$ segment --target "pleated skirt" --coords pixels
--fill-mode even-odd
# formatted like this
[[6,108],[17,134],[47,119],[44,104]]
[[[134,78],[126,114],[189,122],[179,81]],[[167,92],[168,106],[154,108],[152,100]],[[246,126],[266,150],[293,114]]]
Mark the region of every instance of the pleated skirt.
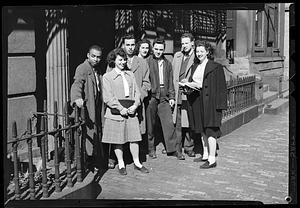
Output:
[[103,143],[118,144],[124,144],[128,142],[135,142],[140,141],[142,140],[141,135],[138,118],[136,116],[134,117],[128,117],[123,120],[115,120],[107,118],[105,118],[103,132],[102,141]]

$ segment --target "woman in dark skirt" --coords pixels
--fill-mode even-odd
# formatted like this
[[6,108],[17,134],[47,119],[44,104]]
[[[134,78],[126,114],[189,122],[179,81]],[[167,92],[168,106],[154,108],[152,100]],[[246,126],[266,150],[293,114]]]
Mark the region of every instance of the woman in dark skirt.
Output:
[[227,109],[227,90],[224,72],[222,65],[211,60],[212,54],[212,47],[207,41],[195,41],[195,55],[194,64],[190,67],[191,72],[188,80],[183,80],[183,85],[188,95],[188,115],[191,128],[196,134],[202,134],[203,152],[202,158],[198,158],[193,161],[200,161],[206,162],[199,168],[211,168],[216,167],[216,150],[217,146],[216,139],[222,135],[220,130],[222,117],[222,110]]

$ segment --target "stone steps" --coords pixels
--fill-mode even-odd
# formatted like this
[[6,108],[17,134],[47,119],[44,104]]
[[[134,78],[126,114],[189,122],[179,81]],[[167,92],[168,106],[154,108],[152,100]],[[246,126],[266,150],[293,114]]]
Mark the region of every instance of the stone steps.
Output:
[[286,110],[289,106],[289,98],[288,100],[289,95],[289,91],[288,84],[283,87],[281,95],[278,94],[280,93],[273,91],[269,91],[269,86],[268,84],[264,84],[263,87],[263,105],[264,103],[263,113],[269,114],[273,114],[275,115]]
[[289,104],[289,99],[285,98],[279,98],[273,101],[268,104],[267,105],[264,110],[264,113],[269,114],[277,115],[278,114],[286,110],[287,108],[288,110]]

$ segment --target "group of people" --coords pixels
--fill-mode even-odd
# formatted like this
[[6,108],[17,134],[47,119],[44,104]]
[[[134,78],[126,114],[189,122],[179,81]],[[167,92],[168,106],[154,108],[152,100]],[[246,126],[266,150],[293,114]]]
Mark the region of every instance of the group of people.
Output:
[[86,60],[77,67],[74,78],[74,82],[71,87],[71,102],[82,108],[85,104],[87,113],[86,118],[86,136],[85,145],[87,157],[86,164],[98,164],[99,155],[105,153],[104,146],[108,146],[108,168],[115,168],[117,163],[120,175],[127,175],[126,166],[123,158],[124,146],[128,142],[135,169],[143,173],[149,173],[148,169],[141,163],[139,156],[139,143],[143,140],[147,141],[147,151],[149,158],[157,159],[155,141],[158,135],[156,131],[159,119],[162,131],[164,147],[163,153],[169,156],[175,156],[179,160],[185,159],[182,149],[190,157],[195,157],[194,146],[194,139],[202,140],[203,153],[199,158],[195,158],[193,162],[204,162],[199,168],[212,168],[217,166],[216,159],[217,140],[221,135],[220,129],[223,110],[227,108],[226,89],[225,77],[222,66],[212,60],[212,46],[206,41],[194,41],[193,35],[185,32],[181,37],[182,50],[175,53],[172,63],[164,55],[166,45],[163,38],[156,38],[152,43],[145,38],[136,44],[134,35],[130,34],[124,36],[122,47],[114,49],[107,54],[107,67],[103,77],[97,67],[102,57],[102,50],[100,46],[94,45],[89,48]]

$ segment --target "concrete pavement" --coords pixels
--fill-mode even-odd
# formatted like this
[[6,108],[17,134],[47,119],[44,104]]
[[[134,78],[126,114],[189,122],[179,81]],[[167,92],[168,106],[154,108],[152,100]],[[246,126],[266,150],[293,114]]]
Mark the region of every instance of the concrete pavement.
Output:
[[194,158],[190,158],[186,155],[186,160],[180,161],[174,157],[166,156],[161,153],[163,146],[161,143],[157,146],[157,152],[158,158],[153,160],[149,158],[143,164],[150,170],[150,174],[143,174],[133,169],[133,163],[127,165],[128,176],[119,175],[117,167],[112,170],[107,170],[99,181],[101,188],[101,192],[96,199],[163,200],[239,200],[258,201],[268,204],[287,204],[284,197],[288,196],[288,149],[289,136],[288,131],[289,125],[288,114],[288,110],[277,115],[261,114],[255,119],[246,124],[218,140],[220,149],[218,152],[217,167],[212,169],[199,169],[200,163],[193,162]]

